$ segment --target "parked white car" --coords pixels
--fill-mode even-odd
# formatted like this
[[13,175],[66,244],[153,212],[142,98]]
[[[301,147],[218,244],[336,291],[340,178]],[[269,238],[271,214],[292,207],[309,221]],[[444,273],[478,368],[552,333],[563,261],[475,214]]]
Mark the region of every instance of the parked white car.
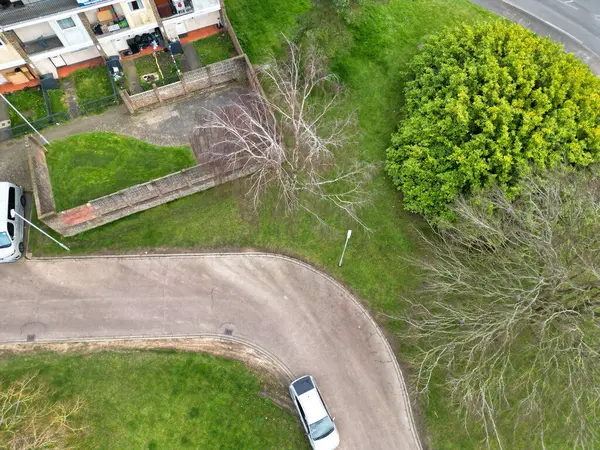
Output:
[[311,376],[304,376],[292,382],[289,388],[291,397],[300,417],[302,423],[311,445],[314,450],[332,450],[337,448],[340,442],[340,437],[332,418],[319,390],[313,377]]
[[22,187],[8,182],[0,182],[0,263],[14,262],[20,258],[24,252],[24,227],[23,220],[16,215],[12,215],[13,210],[19,215],[24,216],[24,209],[26,202]]

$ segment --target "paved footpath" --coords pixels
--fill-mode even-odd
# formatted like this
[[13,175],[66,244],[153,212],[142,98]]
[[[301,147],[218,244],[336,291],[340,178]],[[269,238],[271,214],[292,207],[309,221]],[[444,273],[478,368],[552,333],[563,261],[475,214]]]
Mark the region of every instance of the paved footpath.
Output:
[[0,266],[0,276],[3,286],[0,296],[0,342],[23,342],[34,334],[36,341],[137,336],[180,336],[207,333],[230,334],[258,345],[282,361],[296,377],[309,373],[316,377],[339,427],[342,440],[342,449],[420,449],[403,380],[393,352],[378,327],[354,298],[336,282],[307,265],[284,257],[260,254],[225,254],[221,255],[195,255],[35,260]]

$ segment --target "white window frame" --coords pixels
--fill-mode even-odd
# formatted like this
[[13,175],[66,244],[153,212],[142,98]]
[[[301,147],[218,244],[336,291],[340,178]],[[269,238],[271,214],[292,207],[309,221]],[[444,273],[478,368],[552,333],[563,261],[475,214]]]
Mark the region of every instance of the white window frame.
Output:
[[[128,7],[130,12],[135,13],[145,10],[145,5],[143,1],[141,0],[132,0],[127,2]],[[132,6],[133,3],[137,3],[139,7],[138,9],[133,9]]]
[[[77,23],[75,21],[72,17],[65,17],[67,18],[57,19],[56,22],[58,26],[61,30],[68,30],[77,27]],[[67,21],[65,20],[70,20],[72,24],[72,25],[67,27],[63,27],[61,24],[62,21]]]

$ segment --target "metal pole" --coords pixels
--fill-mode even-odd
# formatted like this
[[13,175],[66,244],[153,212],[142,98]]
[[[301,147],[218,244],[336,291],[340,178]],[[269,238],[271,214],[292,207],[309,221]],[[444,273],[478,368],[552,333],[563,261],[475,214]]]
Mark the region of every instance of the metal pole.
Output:
[[50,143],[49,142],[34,126],[22,115],[18,109],[13,106],[4,95],[5,94],[0,94],[0,97],[22,118],[40,137],[44,143],[48,145]]
[[11,217],[15,216],[19,217],[31,226],[33,227],[49,238],[63,248],[68,251],[70,251],[70,248],[60,242],[41,229],[31,222],[24,217],[19,214],[13,209],[12,211],[11,209]]
[[347,235],[346,241],[344,247],[339,263],[339,267],[341,267],[343,262],[344,255],[350,238],[352,233],[352,230],[348,230]]

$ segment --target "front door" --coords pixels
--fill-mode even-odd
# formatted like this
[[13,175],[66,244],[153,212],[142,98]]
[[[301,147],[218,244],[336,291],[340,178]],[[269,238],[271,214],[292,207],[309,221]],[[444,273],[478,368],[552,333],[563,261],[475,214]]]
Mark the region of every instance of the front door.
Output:
[[66,65],[66,63],[63,58],[63,57],[59,55],[50,58],[55,67],[58,68]]

